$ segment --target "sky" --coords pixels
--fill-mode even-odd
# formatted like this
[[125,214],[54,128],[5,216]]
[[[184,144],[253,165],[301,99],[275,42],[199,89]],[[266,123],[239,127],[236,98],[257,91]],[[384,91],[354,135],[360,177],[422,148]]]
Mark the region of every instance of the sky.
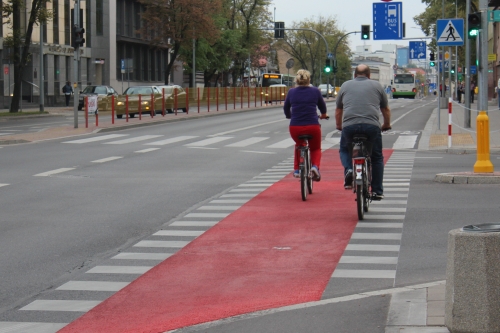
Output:
[[[361,31],[361,25],[370,25],[373,31],[373,3],[383,1],[363,0],[273,0],[270,9],[276,21],[281,21],[285,22],[285,28],[290,27],[293,22],[299,22],[305,19],[313,19],[322,16],[326,18],[330,16],[337,19],[338,27],[346,32],[357,31]],[[421,37],[425,35],[414,22],[413,17],[425,11],[426,6],[419,0],[397,0],[402,3],[403,20],[406,24],[406,37]],[[409,40],[373,40],[373,34],[371,34],[371,39],[366,42],[366,45],[372,45],[372,51],[381,49],[381,44],[388,44],[409,45]],[[362,41],[360,34],[353,34],[348,36],[349,43],[351,50],[355,50],[356,46],[364,45],[365,41]]]

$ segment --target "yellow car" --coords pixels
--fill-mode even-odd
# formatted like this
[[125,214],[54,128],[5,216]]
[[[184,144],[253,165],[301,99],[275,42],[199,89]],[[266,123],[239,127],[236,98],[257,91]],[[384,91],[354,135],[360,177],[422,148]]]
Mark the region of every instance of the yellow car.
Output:
[[127,96],[128,98],[128,112],[130,117],[132,118],[139,113],[139,95],[141,100],[141,113],[146,114],[150,113],[151,111],[161,113],[162,97],[161,91],[160,91],[157,86],[134,86],[126,89],[124,93],[117,98],[116,103],[115,110],[117,118],[122,118],[126,113]]
[[[165,86],[158,86],[158,88],[163,95],[164,91],[165,104],[165,108],[168,113],[172,113],[175,107],[186,113],[186,93],[184,89],[178,85],[167,85]],[[177,97],[177,102],[175,105],[175,94]],[[161,104],[160,109],[161,111]]]
[[113,95],[116,101],[117,96],[118,98],[118,94],[111,86],[101,85],[93,85],[85,87],[84,91],[80,91],[79,98],[78,110],[82,110],[84,106],[84,98],[89,96],[98,95],[98,111],[107,111],[111,110],[111,102]]

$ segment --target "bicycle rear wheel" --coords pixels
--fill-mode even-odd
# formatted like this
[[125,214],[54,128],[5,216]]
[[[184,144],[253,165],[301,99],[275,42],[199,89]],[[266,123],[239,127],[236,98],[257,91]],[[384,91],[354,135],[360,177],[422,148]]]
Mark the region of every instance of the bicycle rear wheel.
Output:
[[308,148],[307,152],[306,157],[307,155],[307,162],[306,164],[308,168],[307,173],[307,187],[309,194],[312,194],[313,192],[313,177],[311,169],[311,162],[310,155],[310,151]]
[[308,190],[307,187],[308,186],[307,183],[308,180],[307,169],[304,162],[304,165],[300,168],[300,172],[301,190],[302,200],[306,202]]
[[358,217],[359,221],[364,219],[365,207],[365,194],[364,190],[363,185],[359,184],[356,184],[356,193],[357,209]]

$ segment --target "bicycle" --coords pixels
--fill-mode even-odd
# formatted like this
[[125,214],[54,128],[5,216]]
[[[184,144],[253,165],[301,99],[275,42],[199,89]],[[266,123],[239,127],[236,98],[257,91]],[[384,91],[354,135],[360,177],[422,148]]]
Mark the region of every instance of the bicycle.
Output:
[[351,148],[353,169],[353,192],[356,193],[358,219],[363,221],[365,212],[368,212],[370,203],[372,200],[371,186],[372,176],[371,154],[372,146],[365,134],[357,134],[353,136]]
[[314,136],[308,135],[300,135],[298,138],[302,140],[302,144],[296,148],[299,152],[299,170],[300,176],[301,190],[302,200],[306,201],[308,192],[310,194],[314,193],[313,192],[313,174],[311,170],[312,167],[311,162],[309,144],[308,140],[309,140]]

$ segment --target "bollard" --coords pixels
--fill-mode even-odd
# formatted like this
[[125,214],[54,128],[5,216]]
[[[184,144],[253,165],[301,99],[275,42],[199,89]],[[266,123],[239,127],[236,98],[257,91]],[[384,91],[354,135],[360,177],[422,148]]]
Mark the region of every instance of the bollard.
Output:
[[139,120],[143,119],[142,118],[142,107],[141,94],[139,94],[138,97],[138,104]]
[[448,235],[448,246],[446,276],[445,307],[445,324],[451,333],[495,333],[500,332],[500,275],[500,261],[498,257],[500,250],[500,224],[481,224],[467,226],[461,229],[451,230]]
[[493,173],[494,169],[493,165],[490,160],[489,137],[489,120],[488,116],[485,111],[480,111],[476,121],[477,131],[477,159],[474,168],[474,173]]
[[125,103],[126,109],[126,122],[130,121],[129,120],[129,110],[128,105],[129,107],[128,100],[128,95],[124,96],[126,97],[126,105]]
[[96,127],[100,126],[98,124],[98,110],[96,109],[95,113]]

